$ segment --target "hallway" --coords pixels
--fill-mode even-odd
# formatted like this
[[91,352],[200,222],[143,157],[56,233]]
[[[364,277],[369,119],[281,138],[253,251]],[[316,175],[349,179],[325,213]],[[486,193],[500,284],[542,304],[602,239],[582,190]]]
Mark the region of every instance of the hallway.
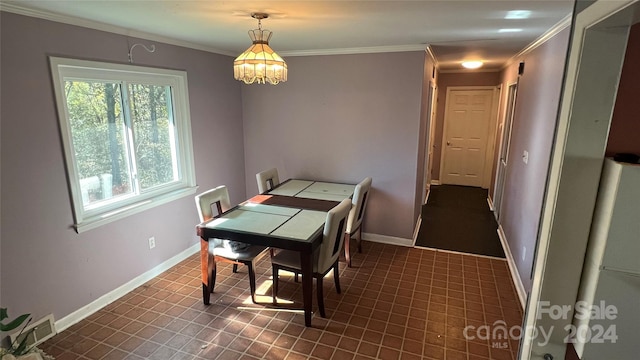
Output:
[[431,186],[427,203],[422,206],[422,221],[418,233],[415,246],[500,258],[506,258],[497,233],[497,223],[487,203],[487,190],[481,188],[452,185]]

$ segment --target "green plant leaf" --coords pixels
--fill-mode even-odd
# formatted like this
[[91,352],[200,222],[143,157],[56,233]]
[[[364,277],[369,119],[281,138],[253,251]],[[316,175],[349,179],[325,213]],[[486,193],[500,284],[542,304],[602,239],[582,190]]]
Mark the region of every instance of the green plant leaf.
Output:
[[[10,331],[15,329],[18,327],[25,321],[30,317],[30,314],[23,314],[12,321],[6,324],[2,323],[0,323],[0,330],[3,331]],[[0,314],[0,318],[3,320],[7,318],[7,314],[6,309],[2,308],[2,314]]]
[[29,335],[36,329],[32,329],[27,332],[18,346],[13,352],[14,355],[23,355],[27,353],[31,349],[27,349],[27,342]]

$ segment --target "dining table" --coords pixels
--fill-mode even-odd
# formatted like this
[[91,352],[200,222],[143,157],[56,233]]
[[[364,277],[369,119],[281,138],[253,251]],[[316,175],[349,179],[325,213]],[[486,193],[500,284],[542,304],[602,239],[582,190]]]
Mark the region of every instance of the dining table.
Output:
[[301,268],[303,293],[303,307],[306,326],[311,326],[313,281],[313,253],[321,245],[327,212],[344,199],[352,197],[356,185],[331,182],[299,179],[289,179],[270,190],[255,196],[211,219],[196,226],[201,245],[201,264],[203,295],[204,305],[210,304],[210,298],[213,286],[212,272],[214,264],[213,255],[209,253],[209,239],[213,238],[226,239],[255,245],[259,245],[299,252]]

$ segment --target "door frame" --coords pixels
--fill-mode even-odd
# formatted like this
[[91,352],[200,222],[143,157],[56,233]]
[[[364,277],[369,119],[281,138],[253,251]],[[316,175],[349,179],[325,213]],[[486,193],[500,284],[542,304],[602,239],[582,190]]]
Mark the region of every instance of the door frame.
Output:
[[[493,211],[497,221],[499,221],[502,205],[502,201],[504,193],[504,178],[506,175],[506,169],[508,165],[508,153],[511,141],[512,127],[515,114],[516,101],[517,97],[518,79],[516,81],[507,83],[506,94],[505,112],[499,138],[501,139],[498,149],[496,167],[496,172],[493,195]],[[501,164],[504,155],[505,165],[503,171]],[[513,87],[513,96],[511,96],[511,90]],[[496,135],[496,142],[498,138],[498,135]]]
[[[617,1],[597,0],[575,16],[551,160],[544,201],[532,275],[532,288],[527,300],[524,323],[524,329],[543,329],[551,335],[547,344],[531,336],[525,336],[521,342],[519,359],[544,359],[547,353],[557,359],[564,359],[567,346],[564,340],[568,333],[565,329],[571,324],[584,261],[609,130],[626,49],[629,30],[634,23],[634,12],[640,11],[640,3],[636,0],[623,0]],[[548,311],[550,306],[568,306],[571,310],[567,316],[550,316]],[[540,311],[544,304],[547,311]]]
[[424,150],[425,152],[425,162],[424,166],[422,200],[425,204],[429,188],[433,177],[432,173],[433,167],[433,157],[435,149],[435,145],[434,141],[435,137],[436,111],[436,102],[435,102],[437,91],[437,86],[433,81],[429,81],[428,88],[429,93],[428,94],[429,98],[427,101],[427,107],[429,111],[427,115],[427,125],[428,137],[426,146]]
[[499,95],[499,91],[497,86],[448,86],[446,92],[443,125],[443,130],[441,142],[439,178],[439,182],[443,184],[443,175],[445,167],[445,161],[446,143],[449,119],[448,108],[451,91],[467,90],[471,91],[478,90],[492,90],[491,109],[485,152],[485,158],[482,183],[481,188],[488,189],[491,182],[491,175],[493,163],[493,156],[495,148],[496,132]]

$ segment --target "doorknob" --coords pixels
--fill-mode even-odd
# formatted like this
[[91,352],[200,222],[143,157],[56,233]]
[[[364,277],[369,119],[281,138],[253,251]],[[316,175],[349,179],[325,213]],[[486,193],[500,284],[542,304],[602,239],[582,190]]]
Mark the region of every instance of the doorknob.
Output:
[[447,141],[447,146],[450,146],[450,141]]

